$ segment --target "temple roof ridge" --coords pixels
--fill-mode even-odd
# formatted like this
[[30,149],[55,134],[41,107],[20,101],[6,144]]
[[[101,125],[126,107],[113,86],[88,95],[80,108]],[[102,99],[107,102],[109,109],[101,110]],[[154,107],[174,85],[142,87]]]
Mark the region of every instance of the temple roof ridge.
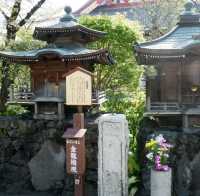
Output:
[[185,4],[185,10],[180,16],[180,20],[175,28],[174,28],[168,33],[158,38],[151,41],[146,42],[135,45],[134,47],[138,60],[141,64],[152,64],[158,63],[164,59],[183,58],[190,53],[199,53],[200,47],[200,14],[193,12],[193,4],[189,2]]
[[66,38],[69,37],[73,37],[73,40],[83,43],[91,42],[95,41],[100,38],[104,37],[107,34],[104,32],[88,28],[80,24],[77,19],[76,19],[72,13],[72,11],[71,7],[67,6],[64,9],[66,13],[59,21],[58,23],[50,26],[42,27],[36,27],[33,36],[34,38],[39,40],[46,41],[49,43],[53,43],[55,40],[55,38],[62,37]]

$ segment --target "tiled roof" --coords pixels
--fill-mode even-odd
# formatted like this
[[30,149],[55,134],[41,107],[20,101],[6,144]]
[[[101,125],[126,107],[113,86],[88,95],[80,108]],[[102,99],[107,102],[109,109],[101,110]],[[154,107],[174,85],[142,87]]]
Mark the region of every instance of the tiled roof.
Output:
[[[99,38],[103,37],[106,33],[91,29],[84,26],[78,23],[78,22],[72,14],[71,12],[71,8],[67,7],[65,8],[66,14],[66,15],[60,19],[59,23],[58,23],[54,25],[43,27],[36,27],[33,36],[35,38],[43,41],[47,41],[50,42],[52,38],[53,42],[56,34],[56,37],[66,36],[65,37],[72,35],[72,36],[76,34],[75,38],[78,39],[77,42],[87,42],[94,41]],[[80,39],[84,36],[84,40]],[[76,35],[78,34],[79,36]]]
[[[197,39],[197,36],[200,35],[200,24],[197,26],[177,26],[175,29],[165,36],[153,41],[141,44],[138,46],[136,46],[136,50],[154,54],[155,53],[161,54],[165,54],[167,51],[167,54],[172,54],[176,55],[180,50],[180,53],[183,53],[184,49],[186,49],[190,46],[194,45],[195,44],[199,44],[200,42],[200,38]],[[175,52],[176,50],[176,54]]]
[[113,64],[113,61],[107,50],[104,49],[96,50],[87,49],[79,46],[73,45],[72,45],[65,48],[45,48],[36,50],[26,51],[12,52],[14,51],[1,51],[0,54],[0,58],[2,59],[6,59],[7,61],[21,63],[25,64],[37,62],[41,60],[43,56],[53,55],[54,56],[63,61],[79,61],[81,60],[90,62],[95,63],[109,64]]
[[187,10],[180,16],[180,21],[177,25],[172,31],[165,35],[155,40],[135,45],[135,51],[138,58],[139,63],[143,63],[150,64],[153,62],[159,62],[160,60],[174,58],[183,58],[190,53],[196,53],[196,49],[200,47],[200,14],[195,14],[191,12],[193,11]]

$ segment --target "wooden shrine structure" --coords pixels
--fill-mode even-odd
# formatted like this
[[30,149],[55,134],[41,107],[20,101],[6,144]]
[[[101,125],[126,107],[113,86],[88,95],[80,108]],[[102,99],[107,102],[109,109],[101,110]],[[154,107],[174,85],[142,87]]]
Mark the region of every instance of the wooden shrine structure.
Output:
[[[27,104],[30,103],[35,105],[35,118],[56,119],[62,119],[64,116],[64,104],[66,96],[66,74],[75,68],[79,67],[91,72],[93,69],[92,65],[96,63],[101,64],[112,64],[113,62],[112,58],[108,51],[105,49],[94,50],[86,48],[86,44],[97,40],[105,36],[107,33],[94,30],[81,25],[72,14],[70,6],[65,8],[66,15],[61,18],[57,24],[45,27],[36,27],[33,36],[36,39],[44,41],[47,43],[46,47],[29,51],[20,51],[16,52],[10,51],[0,51],[0,58],[9,62],[12,63],[24,64],[29,66],[31,70],[31,83],[32,95],[25,100]],[[93,102],[98,102],[99,92],[93,91]]]
[[200,14],[194,13],[193,10],[193,4],[189,2],[185,6],[185,11],[180,16],[180,20],[175,28],[167,34],[162,37],[155,40],[139,44],[134,47],[138,63],[146,66],[146,115],[156,117],[161,127],[182,127],[185,131],[198,130],[200,127]]

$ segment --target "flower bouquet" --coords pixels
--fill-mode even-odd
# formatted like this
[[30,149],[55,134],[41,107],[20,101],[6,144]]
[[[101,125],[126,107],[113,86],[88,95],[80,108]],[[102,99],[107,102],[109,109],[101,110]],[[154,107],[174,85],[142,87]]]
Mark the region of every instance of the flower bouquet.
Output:
[[162,134],[159,135],[147,141],[145,147],[147,152],[146,156],[148,163],[149,166],[153,169],[157,171],[169,171],[170,169],[168,165],[169,154],[172,147],[173,147],[171,144],[167,143],[166,139],[164,138]]

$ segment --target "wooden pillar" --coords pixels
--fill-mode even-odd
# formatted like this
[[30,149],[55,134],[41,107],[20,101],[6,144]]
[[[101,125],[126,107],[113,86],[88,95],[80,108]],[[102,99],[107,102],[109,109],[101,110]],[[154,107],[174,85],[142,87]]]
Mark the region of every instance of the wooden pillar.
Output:
[[151,88],[150,90],[151,86],[150,83],[150,79],[147,75],[146,78],[146,107],[147,111],[150,111],[151,107],[151,103],[150,96],[151,93],[150,92]]
[[84,127],[84,113],[75,113],[73,116],[73,127],[76,129],[83,129]]
[[14,87],[15,86],[11,85],[9,91],[10,89],[9,97],[10,95],[10,100],[11,102],[15,100],[14,95]]
[[[84,180],[85,176],[83,175],[76,174],[74,179],[75,181],[75,191],[74,195],[77,196],[84,196],[85,194],[84,185],[85,187],[85,178]],[[79,129],[83,129],[84,127],[84,113],[75,113],[73,116],[73,128],[79,130]],[[82,112],[82,107],[78,107],[78,111]]]
[[166,97],[167,99],[166,95],[167,97],[166,92],[166,75],[165,70],[166,72],[165,68],[166,64],[163,64],[161,70],[160,68],[161,73],[160,71],[161,81],[160,82],[161,96],[161,102],[166,102]]
[[62,102],[58,102],[58,113],[59,119],[63,119],[64,118],[63,113],[64,115],[64,106]]
[[183,117],[182,121],[183,119],[183,128],[184,132],[188,132],[189,130],[189,118],[187,114],[186,114],[184,115],[183,115],[182,119]]
[[74,195],[77,196],[84,196],[85,194],[85,190],[84,188],[85,184],[84,180],[85,182],[85,180],[83,175],[75,175],[75,180],[74,178],[75,182],[75,190]]
[[177,75],[178,83],[178,101],[179,107],[182,106],[182,68],[183,64],[182,59],[178,66],[178,77]]

